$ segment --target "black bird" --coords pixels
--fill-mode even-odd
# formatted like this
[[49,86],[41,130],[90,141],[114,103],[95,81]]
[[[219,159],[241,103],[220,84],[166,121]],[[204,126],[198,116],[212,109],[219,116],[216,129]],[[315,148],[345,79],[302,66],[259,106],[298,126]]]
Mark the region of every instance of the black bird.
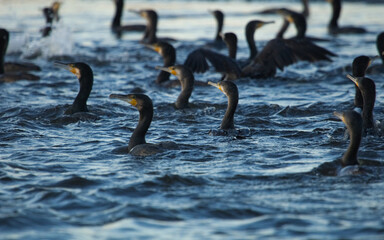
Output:
[[373,111],[375,102],[376,94],[376,89],[374,81],[372,79],[364,77],[355,77],[348,74],[347,77],[355,83],[355,84],[359,89],[361,93],[363,100],[363,110],[362,114],[363,122],[363,128],[365,132],[369,129],[375,129],[375,126],[373,118]]
[[228,103],[226,112],[223,118],[222,122],[220,126],[220,129],[224,130],[233,129],[235,128],[234,123],[234,116],[238,103],[238,89],[234,82],[226,81],[221,81],[217,83],[209,82],[208,83],[208,84],[218,88],[221,91],[226,95],[228,99]]
[[80,89],[71,107],[68,108],[65,112],[65,114],[73,114],[79,112],[88,112],[87,103],[88,98],[91,92],[93,84],[93,72],[91,68],[85,63],[81,62],[69,63],[65,63],[55,62],[55,65],[68,70],[78,77],[80,85]]
[[49,36],[52,30],[52,26],[54,15],[53,9],[48,7],[47,7],[43,9],[43,14],[46,20],[45,27],[40,30],[41,34],[42,32],[42,37],[46,37]]
[[143,94],[132,94],[124,95],[116,94],[112,94],[108,97],[119,99],[127,102],[138,109],[140,115],[138,123],[130,139],[128,146],[128,152],[131,152],[132,149],[137,146],[143,145],[142,148],[149,145],[146,144],[145,136],[149,128],[152,121],[153,115],[153,106],[152,101],[147,95]]
[[5,63],[4,60],[5,56],[8,45],[9,39],[9,32],[4,29],[0,29],[0,82],[12,82],[20,80],[30,80],[35,81],[41,78],[37,76],[32,74],[27,73],[27,71],[35,70],[40,72],[41,68],[33,64],[23,63],[24,64],[11,62]]
[[[176,61],[176,51],[174,47],[170,44],[166,42],[165,42],[160,41],[152,44],[146,44],[146,46],[154,50],[160,54],[163,58],[163,63],[164,61],[163,67],[169,67],[175,65]],[[160,72],[155,82],[158,84],[168,81],[170,77],[170,73],[165,71],[160,71]]]
[[210,11],[210,12],[214,17],[217,23],[217,27],[215,37],[213,41],[206,44],[205,46],[208,47],[216,48],[221,49],[225,47],[225,44],[222,38],[222,32],[224,24],[224,14],[222,11],[218,10],[213,10],[215,11]]
[[344,112],[334,112],[334,115],[343,121],[347,128],[348,132],[350,136],[350,142],[348,147],[341,160],[342,169],[339,171],[339,175],[351,173],[355,173],[359,171],[358,167],[359,163],[357,158],[358,152],[362,137],[363,127],[363,121],[361,115],[354,111],[346,111]]
[[157,37],[157,33],[158,15],[156,11],[152,9],[146,9],[137,11],[131,10],[131,11],[139,15],[144,18],[147,22],[145,30],[143,37],[141,41],[143,43],[152,44],[157,42],[158,41],[167,41],[165,42],[175,41],[175,39],[169,38],[159,38]]
[[[367,69],[371,64],[373,60],[373,59],[367,56],[359,56],[354,59],[352,65],[352,75],[355,77],[364,77],[366,73]],[[355,94],[354,103],[355,107],[360,109],[361,111],[363,108],[363,98],[360,90],[358,86],[356,84],[355,87]]]
[[151,144],[146,142],[145,136],[149,128],[152,121],[153,115],[153,104],[151,99],[147,95],[143,94],[130,94],[126,95],[116,94],[112,94],[108,97],[122,100],[129,103],[136,108],[139,112],[139,120],[137,125],[130,138],[129,142],[128,147],[119,148],[114,151],[120,153],[129,153],[133,155],[140,156],[146,156],[155,154],[161,152],[166,149],[177,149],[178,147],[176,143],[172,142],[162,142],[158,144]]
[[141,24],[125,25],[121,25],[121,20],[123,13],[124,4],[124,0],[114,0],[115,6],[115,14],[113,18],[111,26],[112,30],[112,31],[119,35],[124,32],[135,31],[143,31],[146,29],[146,25]]
[[331,3],[332,9],[332,14],[331,19],[328,25],[328,30],[329,34],[333,35],[342,34],[362,34],[367,32],[364,28],[351,26],[339,27],[338,22],[339,17],[341,12],[342,4],[341,5],[341,0],[326,0]]
[[[249,56],[248,61],[255,59],[258,53],[258,50],[256,46],[255,39],[254,35],[255,35],[256,30],[264,26],[264,25],[274,23],[273,21],[265,22],[264,21],[252,20],[247,23],[245,29],[245,35],[249,50],[250,55]],[[228,34],[226,40],[227,46],[231,45],[231,42],[228,42]],[[231,48],[229,47],[228,47],[229,49]]]
[[157,67],[157,69],[171,73],[171,74],[176,76],[179,80],[181,85],[181,91],[175,103],[175,108],[180,109],[187,108],[188,106],[189,99],[192,93],[194,85],[194,76],[190,69],[187,67],[183,65],[174,65],[176,66],[164,67]]
[[[278,10],[278,13],[283,15],[287,21],[294,22],[297,29],[297,35],[293,38],[289,39],[277,38],[270,40],[259,54],[246,66],[242,70],[243,76],[254,78],[265,78],[274,76],[278,67],[281,71],[287,66],[295,63],[300,60],[312,62],[323,60],[331,61],[330,56],[336,56],[333,53],[315,44],[311,41],[305,38],[306,26],[306,21],[303,15],[284,8]],[[255,29],[265,24],[265,22],[255,20],[248,23]]]

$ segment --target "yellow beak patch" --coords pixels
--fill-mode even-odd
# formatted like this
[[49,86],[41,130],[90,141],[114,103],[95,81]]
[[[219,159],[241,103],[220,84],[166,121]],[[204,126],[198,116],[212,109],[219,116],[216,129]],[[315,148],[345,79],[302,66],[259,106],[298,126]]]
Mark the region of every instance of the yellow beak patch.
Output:
[[136,106],[137,104],[137,100],[135,99],[131,99],[129,102],[132,106]]

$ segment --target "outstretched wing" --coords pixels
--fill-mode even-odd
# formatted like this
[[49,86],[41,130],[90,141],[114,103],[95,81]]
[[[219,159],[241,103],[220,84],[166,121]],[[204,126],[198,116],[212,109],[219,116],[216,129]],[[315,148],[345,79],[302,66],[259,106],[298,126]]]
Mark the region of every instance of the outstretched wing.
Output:
[[240,76],[241,71],[236,61],[229,57],[212,51],[207,49],[198,49],[189,54],[184,64],[185,65],[190,68],[193,72],[202,73],[206,72],[209,69],[208,60],[217,72],[228,74],[235,74],[238,76]]

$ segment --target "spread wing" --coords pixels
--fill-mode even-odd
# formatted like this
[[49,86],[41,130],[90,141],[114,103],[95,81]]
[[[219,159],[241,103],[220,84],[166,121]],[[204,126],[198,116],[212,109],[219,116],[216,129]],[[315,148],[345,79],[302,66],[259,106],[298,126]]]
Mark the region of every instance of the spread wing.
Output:
[[206,49],[197,49],[190,53],[187,58],[184,64],[188,67],[194,72],[198,73],[202,73],[206,72],[209,68],[208,60],[213,67],[214,67],[217,72],[228,74],[235,74],[240,77],[241,70],[235,60],[229,57],[213,51]]

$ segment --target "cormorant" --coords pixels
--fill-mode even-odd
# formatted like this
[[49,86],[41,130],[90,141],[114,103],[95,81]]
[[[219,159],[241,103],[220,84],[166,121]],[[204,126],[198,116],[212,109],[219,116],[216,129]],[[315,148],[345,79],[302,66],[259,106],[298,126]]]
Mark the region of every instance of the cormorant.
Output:
[[145,30],[143,37],[141,41],[143,43],[152,44],[158,41],[164,41],[168,42],[171,41],[175,41],[175,39],[169,38],[159,38],[157,37],[157,33],[158,15],[156,11],[152,9],[146,9],[144,10],[137,11],[131,10],[131,11],[137,14],[138,14],[145,19],[146,19],[147,22]]
[[42,32],[42,37],[46,37],[49,36],[52,30],[52,25],[54,14],[52,8],[47,7],[42,10],[46,21],[44,28],[40,29],[41,34]]
[[328,25],[328,30],[329,34],[335,35],[340,34],[360,34],[368,32],[364,29],[365,28],[351,26],[341,27],[339,27],[338,22],[338,21],[341,11],[342,6],[341,5],[341,0],[325,0],[331,3],[332,9],[332,14],[331,19]]
[[126,25],[121,26],[121,20],[123,12],[124,4],[124,0],[114,0],[115,6],[115,14],[113,18],[111,27],[114,32],[119,35],[121,35],[122,32],[133,31],[144,31],[146,28],[146,26],[142,24]]
[[108,97],[119,99],[127,102],[138,109],[140,115],[138,123],[130,139],[128,146],[128,152],[131,152],[134,147],[142,145],[141,148],[145,147],[146,143],[145,136],[149,128],[152,121],[153,115],[153,106],[152,101],[147,95],[143,94],[132,94],[124,95],[116,94],[112,94]]
[[20,80],[30,80],[35,81],[41,78],[32,74],[26,73],[26,71],[34,70],[37,71],[42,70],[37,65],[31,64],[9,63],[5,63],[4,60],[9,40],[9,32],[4,29],[0,29],[0,82],[12,82]]
[[[242,69],[243,75],[252,78],[262,78],[274,76],[276,72],[276,68],[283,70],[285,66],[295,63],[300,60],[312,62],[323,60],[332,61],[329,57],[337,55],[315,44],[305,37],[306,27],[306,21],[303,15],[284,8],[278,10],[278,13],[283,15],[286,20],[295,24],[297,31],[297,35],[294,37],[289,39],[277,38],[270,40],[261,52],[247,66]],[[253,25],[257,30],[257,26],[260,25],[260,21],[254,21]]]
[[[160,54],[163,58],[164,63],[163,67],[169,67],[175,65],[176,61],[176,51],[174,47],[170,44],[166,42],[164,42],[160,41],[152,44],[147,44],[146,46],[154,50]],[[170,74],[169,72],[164,71],[160,71],[159,75],[158,75],[155,83],[160,84],[169,80]]]
[[89,96],[91,92],[93,84],[93,72],[91,68],[87,64],[82,62],[68,63],[55,62],[55,65],[68,70],[78,77],[80,85],[80,89],[71,107],[68,108],[65,112],[65,114],[73,114],[79,112],[88,112],[87,104],[86,103]]
[[222,33],[224,22],[224,14],[222,11],[218,10],[213,10],[215,11],[210,11],[210,12],[214,17],[217,23],[217,28],[214,40],[213,41],[206,44],[205,46],[207,47],[211,47],[221,49],[225,47],[225,45],[221,35],[222,35]]
[[145,136],[149,128],[152,121],[153,115],[153,104],[151,99],[147,95],[138,93],[136,94],[130,94],[126,95],[116,94],[112,94],[108,97],[122,100],[129,103],[136,108],[139,112],[139,120],[137,125],[131,136],[128,147],[118,148],[113,152],[120,153],[129,153],[133,155],[140,156],[146,156],[155,154],[161,152],[165,149],[179,149],[176,143],[168,141],[155,144],[146,143]]
[[221,81],[217,83],[209,82],[208,83],[208,84],[218,88],[221,91],[227,96],[228,100],[228,102],[227,109],[220,126],[220,129],[224,130],[233,129],[235,128],[234,123],[234,116],[238,103],[238,89],[235,83],[228,81]]
[[344,112],[334,112],[334,115],[343,121],[346,126],[350,136],[350,142],[348,147],[341,160],[342,169],[339,171],[339,175],[358,173],[359,169],[358,167],[359,163],[357,159],[358,151],[362,137],[363,127],[363,121],[361,115],[354,111],[346,111]]
[[376,90],[374,81],[372,79],[364,77],[355,77],[348,74],[347,77],[354,82],[359,89],[361,93],[363,100],[363,110],[362,114],[363,122],[363,128],[365,132],[369,129],[374,129],[375,127],[374,121],[373,118],[373,111],[375,102],[376,94]]
[[[364,77],[367,69],[371,64],[373,59],[367,56],[359,56],[354,59],[352,65],[352,75],[355,77]],[[363,108],[363,98],[360,90],[358,86],[356,84],[355,87],[355,94],[354,103],[355,107],[360,109],[361,111]]]
[[157,69],[168,72],[175,76],[179,79],[181,86],[182,89],[175,103],[175,107],[178,109],[182,109],[188,107],[188,102],[193,90],[194,84],[194,76],[190,69],[187,67],[183,65],[174,65],[176,66],[164,67],[156,67],[156,70]]

